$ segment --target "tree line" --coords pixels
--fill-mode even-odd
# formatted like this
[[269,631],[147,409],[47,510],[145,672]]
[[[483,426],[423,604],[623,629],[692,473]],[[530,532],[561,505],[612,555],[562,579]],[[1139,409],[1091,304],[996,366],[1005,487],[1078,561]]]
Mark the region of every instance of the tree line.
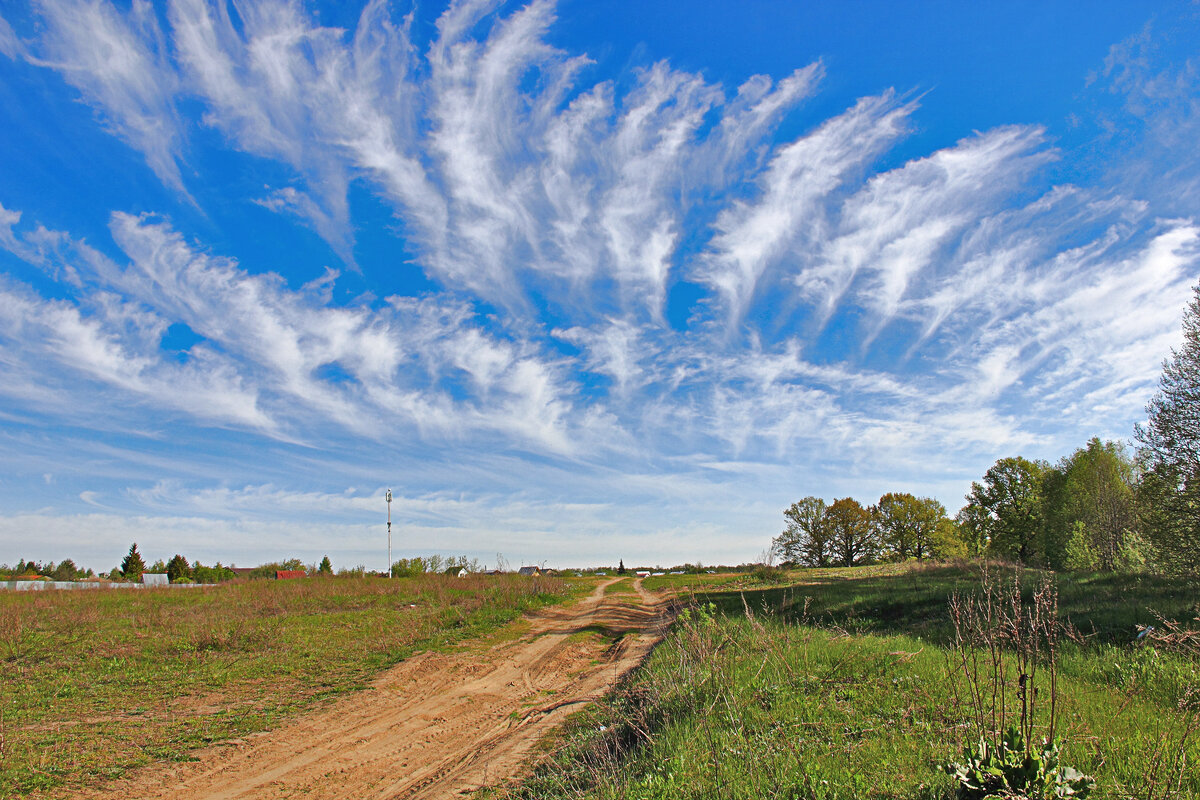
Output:
[[1055,463],[1015,456],[998,459],[972,487],[961,510],[951,519],[937,500],[890,492],[867,508],[851,497],[829,502],[809,496],[785,509],[785,530],[772,541],[771,554],[785,563],[807,566],[854,566],[878,561],[959,557],[993,557],[1059,570],[1149,571],[1200,574],[1200,285],[1196,286],[1183,317],[1183,344],[1164,361],[1158,391],[1146,408],[1147,421],[1135,427],[1136,448],[1097,437]]
[[784,531],[772,541],[771,554],[783,564],[816,567],[841,566],[849,567],[884,561],[922,560],[966,556],[967,551],[943,505],[935,499],[904,493],[886,493],[875,505],[864,506],[852,497],[837,499],[830,503],[819,497],[809,496],[791,505],[784,513],[786,525]]
[[72,559],[66,558],[57,563],[51,561],[43,564],[32,560],[27,561],[23,559],[19,560],[16,565],[0,564],[0,579],[9,580],[25,577],[42,577],[58,581],[74,581],[95,576],[93,571],[80,569]]

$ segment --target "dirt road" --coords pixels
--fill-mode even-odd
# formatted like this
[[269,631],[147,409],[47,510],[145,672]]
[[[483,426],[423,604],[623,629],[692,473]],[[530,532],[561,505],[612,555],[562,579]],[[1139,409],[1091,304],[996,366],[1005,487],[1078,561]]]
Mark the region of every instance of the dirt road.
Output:
[[185,798],[444,798],[502,782],[516,773],[537,741],[582,704],[600,698],[617,679],[638,664],[661,635],[667,621],[663,605],[636,580],[631,593],[626,582],[612,594],[616,578],[601,585],[582,602],[541,612],[517,638],[487,646],[464,647],[448,653],[425,653],[401,663],[378,678],[369,689],[340,699],[325,709],[239,743],[202,750],[199,762],[154,766],[139,771],[92,797]]

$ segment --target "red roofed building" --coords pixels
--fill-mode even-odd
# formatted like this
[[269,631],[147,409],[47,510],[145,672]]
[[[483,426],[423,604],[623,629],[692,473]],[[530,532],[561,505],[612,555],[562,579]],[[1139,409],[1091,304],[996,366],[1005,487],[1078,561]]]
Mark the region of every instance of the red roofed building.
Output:
[[278,580],[304,578],[308,576],[305,570],[277,570],[274,577]]

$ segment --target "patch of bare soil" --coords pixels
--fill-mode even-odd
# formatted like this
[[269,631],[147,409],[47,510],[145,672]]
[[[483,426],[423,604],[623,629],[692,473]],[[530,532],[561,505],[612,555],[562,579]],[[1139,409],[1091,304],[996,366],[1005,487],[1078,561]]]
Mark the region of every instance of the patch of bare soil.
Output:
[[540,612],[518,638],[493,645],[418,655],[385,672],[367,690],[342,698],[324,709],[276,729],[197,752],[198,762],[147,767],[89,797],[154,798],[442,798],[501,783],[517,774],[538,741],[583,704],[598,699],[645,656],[662,635],[667,621],[664,604],[635,581],[640,605],[630,607],[628,598],[605,597],[611,579],[578,604]]

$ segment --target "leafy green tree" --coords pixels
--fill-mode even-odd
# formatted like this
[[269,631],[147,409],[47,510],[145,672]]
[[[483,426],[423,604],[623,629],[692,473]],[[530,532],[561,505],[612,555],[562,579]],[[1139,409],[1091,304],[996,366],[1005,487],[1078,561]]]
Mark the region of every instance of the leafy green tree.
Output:
[[784,511],[785,530],[772,541],[771,552],[783,562],[813,567],[829,566],[832,555],[832,547],[826,517],[827,506],[821,498],[809,496],[794,504]]
[[908,493],[886,493],[875,506],[873,516],[877,530],[882,557],[898,561],[914,558],[921,561],[931,556],[939,526],[946,517],[946,511],[940,502],[931,498],[918,498]]
[[1139,491],[1139,504],[1145,529],[1159,563],[1170,571],[1200,573],[1200,284],[1182,315],[1183,344],[1164,361],[1158,391],[1146,408],[1148,422],[1135,428],[1135,437],[1142,447],[1139,456],[1145,466]]
[[1066,541],[1062,565],[1065,569],[1073,571],[1087,571],[1095,569],[1097,565],[1096,555],[1091,545],[1091,538],[1084,523],[1076,520],[1071,526],[1071,531]]
[[875,534],[870,512],[852,498],[843,498],[834,501],[827,509],[826,516],[830,538],[833,562],[844,567],[858,566],[875,560],[877,553]]
[[1135,426],[1135,435],[1150,457],[1151,463],[1167,465],[1184,472],[1193,472],[1200,463],[1200,284],[1193,289],[1193,297],[1185,310],[1182,322],[1184,341],[1180,350],[1172,349],[1170,358],[1163,362],[1158,391],[1146,408],[1147,424]]
[[[961,508],[954,518],[954,523],[957,529],[958,535],[965,544],[969,557],[979,557],[986,554],[991,523],[990,517],[986,509],[979,505],[971,503],[968,495],[968,503]],[[977,484],[973,483],[972,488],[973,492]]]
[[[391,570],[392,577],[410,577],[423,575],[427,570],[428,564],[425,559],[419,557],[415,557],[411,559],[400,559],[393,564]],[[347,574],[344,570],[338,574]]]
[[1137,573],[1146,572],[1156,561],[1153,545],[1137,531],[1132,531],[1125,538],[1114,562],[1114,571],[1125,573]]
[[974,528],[974,533],[990,555],[1014,559],[1023,563],[1033,563],[1039,554],[1039,539],[1042,531],[1043,511],[1041,484],[1046,468],[1046,464],[1019,457],[999,459],[985,474],[983,483],[973,482],[971,491],[966,497],[968,504],[959,515],[964,523]]
[[1200,476],[1189,478],[1168,464],[1147,462],[1137,489],[1137,503],[1139,526],[1152,546],[1154,566],[1168,572],[1200,574]]
[[930,557],[936,559],[959,559],[968,557],[971,553],[969,543],[962,537],[962,529],[956,521],[944,516],[939,522],[930,540]]
[[13,574],[18,576],[29,575],[48,575],[52,570],[53,564],[49,564],[44,566],[33,560],[27,561],[23,559],[18,562]]
[[235,579],[236,575],[231,569],[218,562],[212,567],[204,566],[197,559],[192,565],[192,580],[199,584],[213,584]]
[[317,573],[321,575],[333,575],[333,569],[329,558],[326,554],[321,561],[317,569]]
[[58,563],[51,572],[50,577],[58,581],[72,581],[82,577],[83,573],[78,568],[72,559],[67,558]]
[[140,553],[138,552],[136,543],[133,543],[127,555],[121,564],[120,571],[125,580],[136,582],[140,581],[143,574],[146,570],[146,565]]
[[1087,444],[1046,472],[1043,482],[1043,495],[1045,503],[1045,531],[1043,547],[1047,562],[1051,567],[1084,568],[1066,565],[1065,550],[1069,543],[1073,550],[1072,560],[1078,563],[1082,553],[1079,542],[1071,543],[1080,536],[1086,537],[1086,551],[1091,554],[1093,568],[1113,570],[1126,540],[1137,526],[1136,501],[1137,471],[1123,444],[1094,437]]
[[182,555],[176,554],[167,562],[165,570],[171,583],[178,583],[192,580],[192,571],[191,567],[187,561]]

